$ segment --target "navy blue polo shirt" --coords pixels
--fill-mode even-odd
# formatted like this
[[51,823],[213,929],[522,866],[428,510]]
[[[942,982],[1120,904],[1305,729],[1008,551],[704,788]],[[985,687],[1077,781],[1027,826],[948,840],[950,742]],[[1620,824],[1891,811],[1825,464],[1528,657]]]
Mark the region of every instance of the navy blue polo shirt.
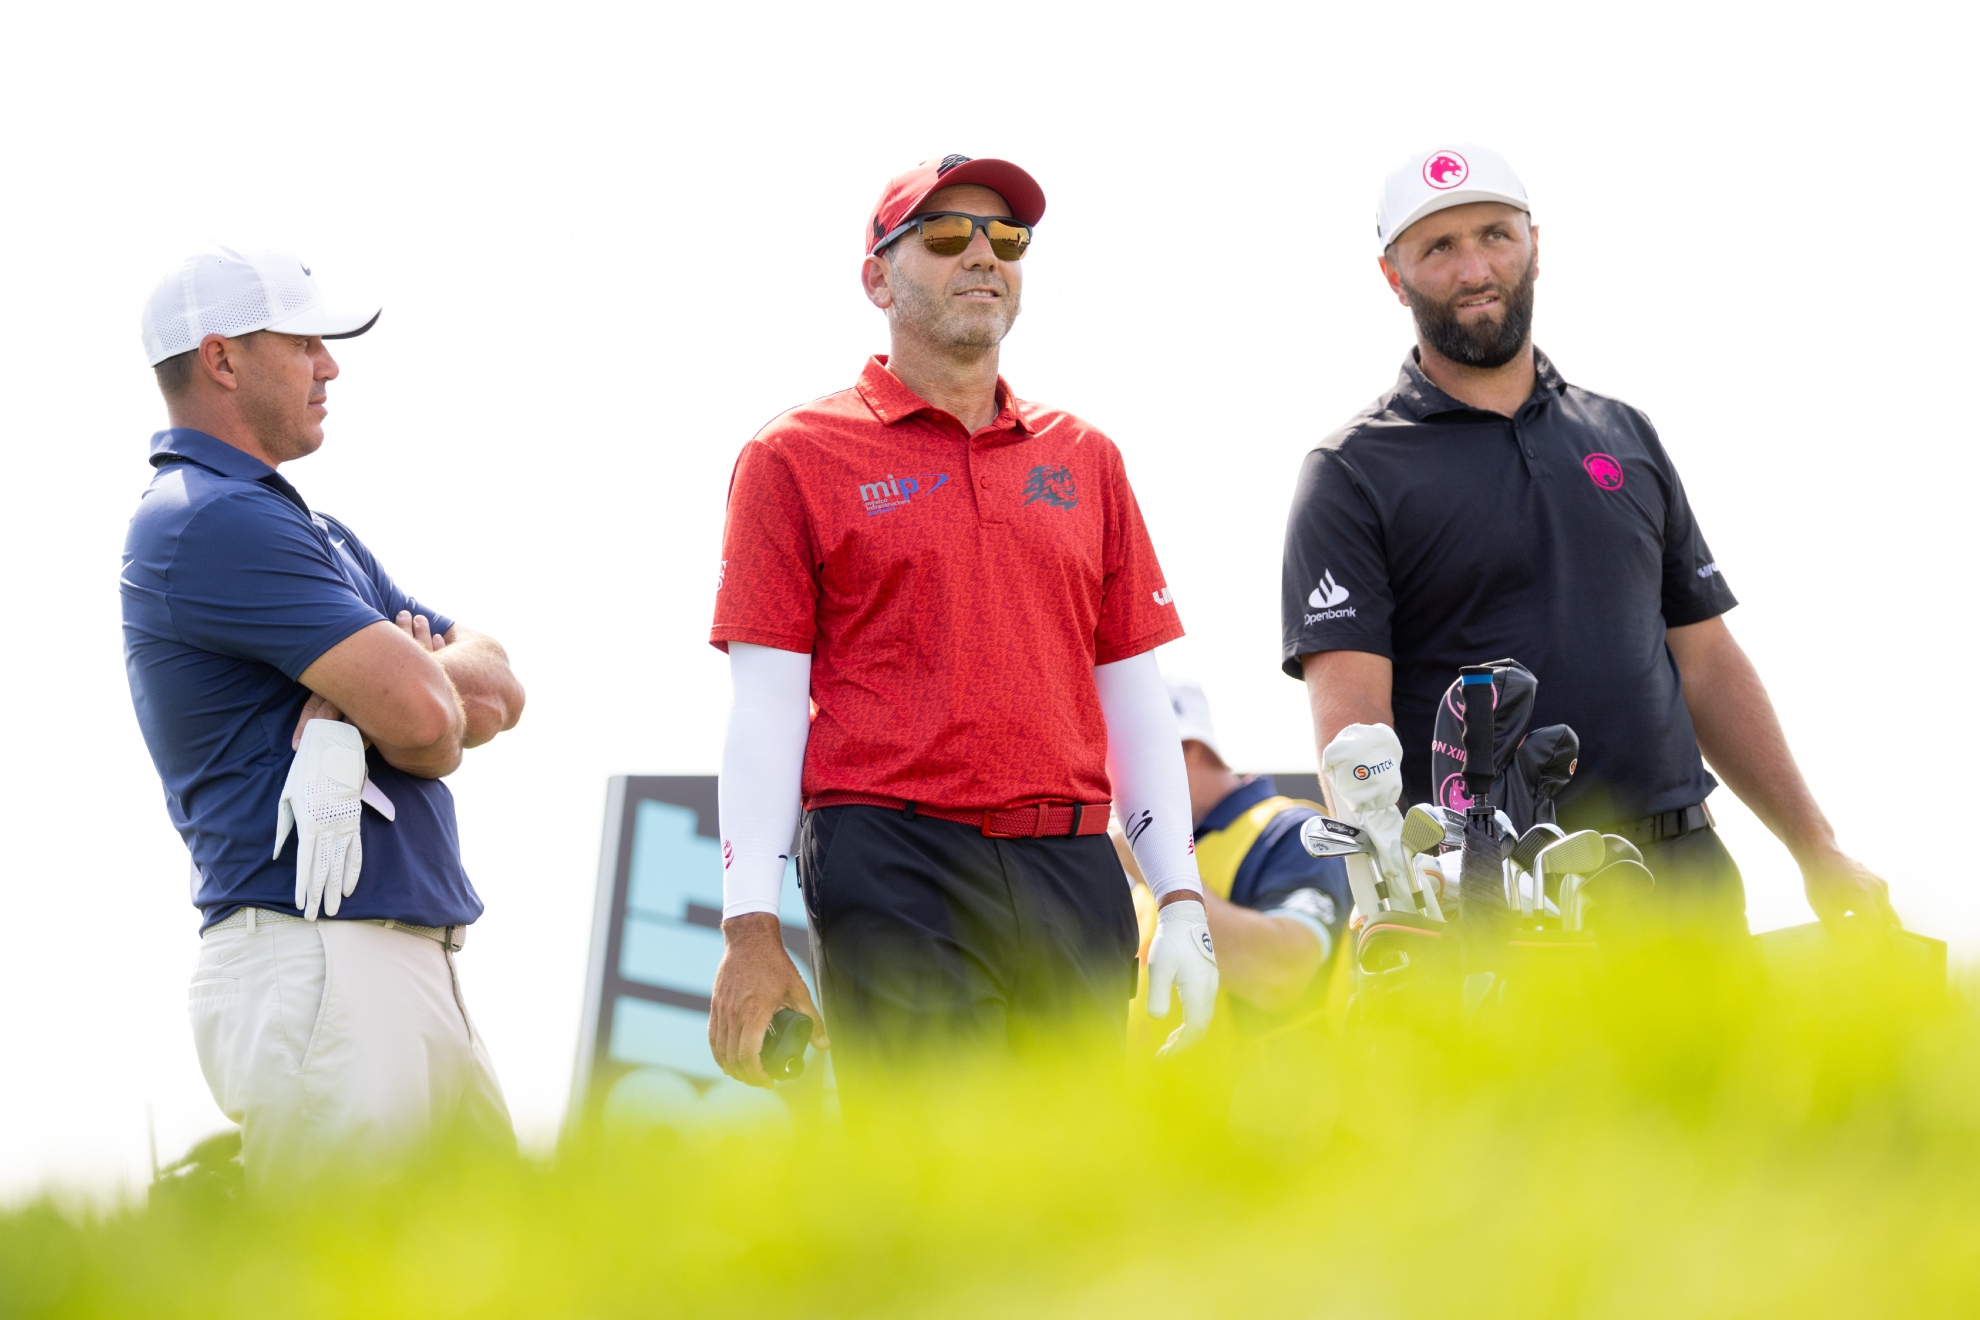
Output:
[[[272,857],[279,795],[294,756],[290,739],[309,693],[297,679],[315,660],[357,631],[406,610],[426,616],[437,633],[453,622],[402,591],[346,525],[308,508],[295,488],[266,464],[206,433],[177,427],[154,435],[150,462],[158,469],[129,526],[120,579],[127,673],[141,730],[163,783],[168,814],[193,856],[193,900],[208,927],[244,905],[294,912],[297,841],[293,830],[279,857]],[[370,776],[395,806],[395,822],[366,807],[361,820],[363,863],[356,891],[343,900],[337,919],[390,919],[430,926],[473,923],[484,909],[461,864],[453,800],[445,783],[397,771],[372,750],[367,754]]]
[[[1299,825],[1318,813],[1309,808],[1295,807],[1281,811],[1263,830],[1236,869],[1228,899],[1231,903],[1268,914],[1292,917],[1317,930],[1328,950],[1337,947],[1352,904],[1345,863],[1342,858],[1314,858],[1308,854],[1298,838]],[[1193,836],[1198,840],[1227,827],[1259,803],[1279,794],[1270,776],[1258,776],[1224,797],[1197,825]]]
[[1404,805],[1434,800],[1429,765],[1436,703],[1464,666],[1510,657],[1528,666],[1539,682],[1530,726],[1569,723],[1580,737],[1580,767],[1559,801],[1559,821],[1569,829],[1604,826],[1701,802],[1716,786],[1701,758],[1664,630],[1717,617],[1737,603],[1699,529],[1676,470],[1647,417],[1624,403],[1569,385],[1539,352],[1534,392],[1513,417],[1470,408],[1427,380],[1412,351],[1394,388],[1307,455],[1296,488],[1285,541],[1282,606],[1283,671],[1298,679],[1304,654],[1354,649],[1394,661],[1393,714],[1403,750]]

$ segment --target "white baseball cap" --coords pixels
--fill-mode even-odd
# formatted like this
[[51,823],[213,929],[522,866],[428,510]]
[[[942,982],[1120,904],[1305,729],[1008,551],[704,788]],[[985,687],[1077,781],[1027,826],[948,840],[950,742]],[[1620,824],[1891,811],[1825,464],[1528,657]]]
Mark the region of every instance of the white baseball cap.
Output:
[[159,282],[147,301],[140,321],[144,348],[150,365],[197,348],[207,334],[235,337],[261,330],[334,339],[350,338],[365,332],[377,321],[382,308],[332,309],[325,305],[310,269],[294,253],[215,246],[193,254]]
[[1489,148],[1467,144],[1434,148],[1413,155],[1386,178],[1377,201],[1378,248],[1385,250],[1405,229],[1426,216],[1454,206],[1483,201],[1502,202],[1532,213],[1524,186],[1504,158]]
[[1171,681],[1167,683],[1172,707],[1176,716],[1180,741],[1200,741],[1213,752],[1217,750],[1207,699],[1201,687],[1193,681]]

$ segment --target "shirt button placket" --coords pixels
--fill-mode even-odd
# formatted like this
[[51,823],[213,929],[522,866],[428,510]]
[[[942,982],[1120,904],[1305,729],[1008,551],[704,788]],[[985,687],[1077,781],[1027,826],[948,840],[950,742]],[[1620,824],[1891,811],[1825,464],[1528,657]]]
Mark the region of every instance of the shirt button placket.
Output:
[[1515,419],[1509,422],[1516,449],[1523,455],[1529,476],[1536,475],[1536,466],[1534,461],[1537,457],[1536,449],[1527,436],[1523,434],[1519,424]]
[[985,522],[1000,522],[993,512],[990,500],[994,481],[988,472],[989,464],[987,451],[977,443],[975,437],[971,437],[966,446],[966,459],[979,519]]

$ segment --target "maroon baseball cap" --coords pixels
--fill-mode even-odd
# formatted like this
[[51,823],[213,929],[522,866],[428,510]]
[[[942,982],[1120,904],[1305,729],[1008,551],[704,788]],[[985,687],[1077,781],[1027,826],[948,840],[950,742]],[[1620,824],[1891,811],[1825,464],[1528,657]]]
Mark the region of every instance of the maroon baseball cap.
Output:
[[1007,161],[996,159],[974,159],[953,153],[938,160],[925,161],[891,180],[884,188],[870,221],[865,243],[869,256],[881,238],[919,211],[930,194],[941,188],[974,183],[997,192],[1009,206],[1012,218],[1029,227],[1037,224],[1047,209],[1042,189],[1026,171]]

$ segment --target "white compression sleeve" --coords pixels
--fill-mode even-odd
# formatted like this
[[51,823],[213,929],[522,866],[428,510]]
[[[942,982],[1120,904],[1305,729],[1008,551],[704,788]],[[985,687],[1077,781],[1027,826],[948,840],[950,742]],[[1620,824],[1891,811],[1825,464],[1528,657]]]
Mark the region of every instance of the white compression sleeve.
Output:
[[783,877],[799,819],[802,770],[810,722],[810,655],[732,641],[728,646],[734,695],[718,784],[719,821],[723,844],[723,918],[756,912],[778,913]]
[[1108,734],[1108,769],[1123,830],[1152,893],[1159,899],[1178,889],[1202,890],[1193,849],[1193,822],[1178,727],[1168,691],[1152,652],[1095,668],[1093,674]]

